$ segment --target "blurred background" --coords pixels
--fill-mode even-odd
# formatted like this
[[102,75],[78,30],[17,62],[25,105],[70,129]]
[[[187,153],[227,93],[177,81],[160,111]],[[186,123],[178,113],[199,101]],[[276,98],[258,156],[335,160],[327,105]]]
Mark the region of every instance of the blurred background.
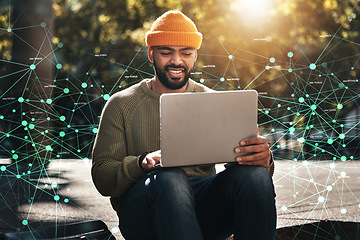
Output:
[[[144,79],[153,77],[152,65],[148,60],[144,37],[154,20],[168,9],[179,9],[193,20],[204,37],[191,78],[215,90],[237,90],[256,89],[259,94],[258,122],[260,133],[268,139],[275,157],[276,169],[273,179],[277,195],[278,227],[293,226],[290,230],[300,239],[299,232],[311,234],[311,239],[355,239],[359,236],[360,136],[360,4],[357,0],[119,0],[0,0],[0,231],[34,230],[41,226],[67,224],[75,221],[104,220],[111,231],[121,240],[116,213],[112,210],[109,201],[98,193],[92,183],[90,174],[92,145],[97,132],[100,115],[104,105],[111,95]],[[354,230],[345,229],[341,223],[339,231],[333,223],[329,229],[313,222],[322,220],[354,221]],[[317,230],[307,230],[302,224],[297,228],[293,225],[309,223]]]
[[193,0],[120,0],[116,1],[104,0],[1,0],[0,7],[0,155],[20,163],[38,162],[45,163],[54,158],[91,158],[91,147],[96,134],[101,111],[109,96],[142,80],[153,76],[152,66],[147,59],[147,48],[144,43],[145,33],[157,17],[169,9],[180,9],[195,22],[204,39],[192,77],[196,81],[217,90],[256,89],[259,93],[259,121],[260,133],[268,138],[277,159],[350,160],[359,158],[360,138],[359,76],[360,42],[359,13],[360,5],[358,0],[319,0],[315,1],[297,0]]

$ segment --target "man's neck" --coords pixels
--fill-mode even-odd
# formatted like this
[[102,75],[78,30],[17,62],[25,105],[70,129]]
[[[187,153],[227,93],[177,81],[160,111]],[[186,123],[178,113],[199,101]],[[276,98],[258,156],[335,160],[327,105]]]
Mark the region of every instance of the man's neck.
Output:
[[182,88],[178,89],[170,89],[166,87],[155,77],[156,78],[151,79],[149,83],[148,84],[151,90],[161,95],[161,94],[166,93],[181,93],[185,92],[188,86],[189,82],[186,83]]

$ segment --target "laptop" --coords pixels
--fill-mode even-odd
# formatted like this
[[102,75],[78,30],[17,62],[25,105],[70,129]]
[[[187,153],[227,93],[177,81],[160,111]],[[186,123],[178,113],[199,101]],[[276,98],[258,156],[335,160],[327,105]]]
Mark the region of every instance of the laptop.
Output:
[[220,163],[235,162],[235,157],[241,155],[234,152],[235,147],[239,146],[240,140],[257,136],[257,111],[258,95],[255,90],[240,90],[238,91],[222,91],[191,93],[167,94],[162,94],[160,98],[160,131],[161,167],[167,167],[190,166],[196,165]]

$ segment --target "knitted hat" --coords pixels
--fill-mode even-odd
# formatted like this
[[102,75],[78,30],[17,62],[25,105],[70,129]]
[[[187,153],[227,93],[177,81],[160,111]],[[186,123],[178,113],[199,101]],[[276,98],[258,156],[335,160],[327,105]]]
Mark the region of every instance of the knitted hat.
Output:
[[179,11],[175,10],[170,10],[162,15],[156,19],[151,28],[146,34],[145,40],[147,46],[187,46],[199,49],[201,45],[202,39],[202,33],[198,32],[196,27],[193,21],[189,18]]

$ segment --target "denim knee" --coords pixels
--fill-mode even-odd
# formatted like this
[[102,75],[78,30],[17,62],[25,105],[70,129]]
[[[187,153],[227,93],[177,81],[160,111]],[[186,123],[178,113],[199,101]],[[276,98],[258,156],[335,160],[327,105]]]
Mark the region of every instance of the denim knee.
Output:
[[166,169],[162,169],[148,177],[145,182],[151,190],[153,197],[160,196],[163,198],[169,198],[173,201],[179,200],[188,197],[192,198],[192,190],[189,182],[189,178],[185,171],[180,168],[170,168]]
[[273,198],[275,197],[274,188],[271,176],[266,168],[261,166],[247,166],[235,164],[230,167],[224,171],[225,178],[226,184],[230,184],[234,189],[240,190],[244,192],[255,194],[261,194],[262,197],[267,196]]

